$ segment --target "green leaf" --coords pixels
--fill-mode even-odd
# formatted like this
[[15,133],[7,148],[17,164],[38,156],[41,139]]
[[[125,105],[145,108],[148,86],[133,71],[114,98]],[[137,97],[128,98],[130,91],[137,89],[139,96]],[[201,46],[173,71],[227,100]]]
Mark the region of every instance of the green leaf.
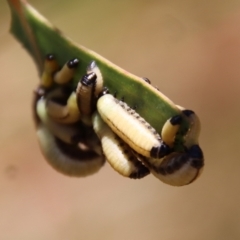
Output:
[[[136,111],[160,133],[163,126],[166,120],[181,113],[174,103],[165,96],[159,91],[138,77],[120,68],[96,53],[80,45],[74,43],[66,37],[55,27],[50,23],[25,1],[13,0],[8,0],[11,10],[12,16],[11,31],[16,38],[20,41],[36,62],[40,74],[43,68],[43,63],[46,55],[50,53],[55,55],[58,62],[62,66],[67,60],[77,57],[80,61],[80,65],[78,68],[72,84],[73,89],[75,88],[78,81],[86,72],[87,65],[93,60],[95,60],[101,71],[104,79],[104,84],[110,91],[110,93],[116,93],[119,99],[123,97],[125,102],[132,107],[136,107]],[[181,126],[181,132],[186,132],[190,124],[184,119]],[[182,149],[183,145],[183,137],[180,133],[178,139],[181,144],[175,147],[175,149]]]

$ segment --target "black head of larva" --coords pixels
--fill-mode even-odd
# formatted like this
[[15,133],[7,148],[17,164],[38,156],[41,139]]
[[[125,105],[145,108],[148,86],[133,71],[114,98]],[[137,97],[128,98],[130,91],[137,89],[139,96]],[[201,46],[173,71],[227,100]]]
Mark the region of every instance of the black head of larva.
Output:
[[82,77],[81,82],[83,85],[88,86],[95,84],[96,82],[97,77],[95,73],[92,72],[92,73],[87,74]]
[[94,61],[90,62],[90,63],[87,68],[87,71],[91,71],[92,70],[97,66],[95,61]]
[[170,151],[170,147],[164,143],[163,142],[160,146],[154,147],[152,148],[150,152],[150,156],[154,158],[161,158],[167,155]]
[[72,69],[70,68],[76,68],[78,66],[79,62],[80,61],[76,58],[73,59],[68,61],[68,62],[67,64],[68,68]]
[[170,119],[170,123],[173,125],[177,125],[181,124],[182,120],[182,117],[179,115],[177,115],[175,116]]

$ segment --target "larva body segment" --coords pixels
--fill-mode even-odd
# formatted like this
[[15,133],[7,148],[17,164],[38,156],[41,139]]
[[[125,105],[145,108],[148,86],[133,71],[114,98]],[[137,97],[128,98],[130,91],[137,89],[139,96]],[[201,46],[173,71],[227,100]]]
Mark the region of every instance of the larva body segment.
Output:
[[130,147],[125,144],[108,126],[101,118],[96,112],[93,116],[93,127],[98,136],[101,140],[102,147],[104,155],[105,155],[106,159],[112,167],[115,170],[123,176],[131,178],[138,179],[144,177],[150,173],[150,172],[136,157],[133,153]]
[[97,105],[97,109],[101,117],[116,134],[132,148],[137,152],[142,155],[148,157],[154,157],[158,158],[162,157],[167,154],[169,150],[167,145],[162,141],[160,135],[141,117],[132,109],[125,103],[116,99],[110,94],[105,94],[98,99]]

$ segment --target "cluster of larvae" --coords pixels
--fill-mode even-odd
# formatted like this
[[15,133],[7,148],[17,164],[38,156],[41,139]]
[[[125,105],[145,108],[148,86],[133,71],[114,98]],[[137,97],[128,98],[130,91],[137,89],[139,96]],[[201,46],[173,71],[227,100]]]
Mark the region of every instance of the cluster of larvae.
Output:
[[[42,153],[51,166],[63,174],[82,177],[96,173],[103,165],[106,160],[117,172],[123,176],[135,179],[140,179],[151,173],[163,182],[175,186],[181,186],[191,183],[199,176],[202,171],[204,163],[203,153],[198,144],[197,139],[200,128],[199,119],[193,111],[181,108],[181,115],[176,115],[166,121],[160,134],[140,115],[123,101],[119,100],[104,87],[104,80],[100,70],[94,61],[90,63],[86,70],[86,74],[79,81],[77,88],[73,91],[70,85],[79,63],[78,59],[69,60],[61,69],[54,56],[50,54],[46,58],[40,84],[34,94],[34,104],[33,109],[38,139]],[[188,121],[190,126],[185,136],[185,143],[184,150],[179,152],[173,151],[174,140],[182,120],[182,114]],[[147,85],[151,83],[148,79],[143,78]]]

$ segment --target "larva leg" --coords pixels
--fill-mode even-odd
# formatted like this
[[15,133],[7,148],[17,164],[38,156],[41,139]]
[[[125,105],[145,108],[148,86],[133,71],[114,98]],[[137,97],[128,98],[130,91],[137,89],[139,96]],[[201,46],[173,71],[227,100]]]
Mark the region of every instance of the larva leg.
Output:
[[50,88],[52,86],[53,82],[53,76],[55,72],[59,69],[59,66],[57,62],[52,54],[48,54],[45,59],[44,65],[44,69],[42,74],[41,79],[40,85],[45,88]]
[[149,157],[160,158],[164,156],[169,153],[169,148],[162,140],[159,134],[153,129],[149,123],[148,123],[138,114],[125,103],[116,99],[110,94],[106,94],[101,96],[97,102],[97,109],[99,113],[102,118],[113,131],[125,142],[133,149],[140,154],[144,156]]
[[54,90],[47,94],[46,99],[46,104],[47,112],[54,120],[55,121],[60,123],[69,124],[74,123],[80,120],[80,112],[77,105],[76,94],[77,93],[73,92],[69,95],[65,95],[64,91],[62,88],[58,88]]
[[131,148],[124,143],[108,126],[101,118],[96,112],[93,116],[93,127],[95,131],[101,140],[104,155],[105,155],[106,159],[112,167],[115,170],[123,176],[136,179],[142,178],[150,173],[148,169],[138,160],[132,152]]
[[67,144],[53,136],[53,135],[43,124],[39,124],[37,128],[37,135],[41,150],[46,159],[51,166],[58,171],[66,175],[71,176],[82,177],[90,175],[96,173],[103,166],[105,159],[101,156],[97,155],[94,151],[88,150],[83,150],[78,147],[78,145],[73,145]]
[[198,178],[201,173],[203,169],[204,164],[204,160],[202,151],[198,145],[194,145],[184,153],[182,152],[174,152],[169,154],[159,161],[159,159],[148,159],[144,162],[150,170],[152,174],[163,182],[170,185],[175,186],[181,186],[186,185],[191,183]]
[[64,84],[69,82],[73,77],[76,69],[79,63],[79,61],[76,57],[75,59],[69,60],[59,71],[55,73],[53,78],[56,83],[60,84]]

